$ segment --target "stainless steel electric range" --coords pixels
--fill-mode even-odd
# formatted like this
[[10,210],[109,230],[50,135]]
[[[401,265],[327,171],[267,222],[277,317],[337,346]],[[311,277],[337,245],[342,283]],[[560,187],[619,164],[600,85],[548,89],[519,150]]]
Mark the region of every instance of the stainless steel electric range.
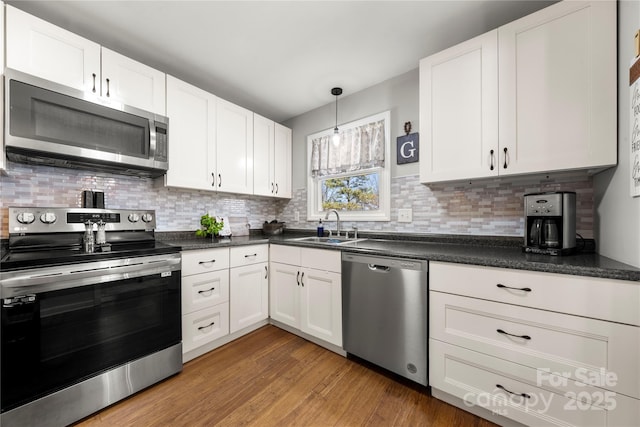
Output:
[[[0,343],[1,412],[0,423],[3,427],[18,426],[65,426],[182,370],[181,319],[181,262],[180,249],[155,240],[155,212],[142,210],[30,208],[9,208],[9,248],[0,261],[1,328]],[[85,236],[95,237],[93,224],[100,224],[100,245],[86,245]]]

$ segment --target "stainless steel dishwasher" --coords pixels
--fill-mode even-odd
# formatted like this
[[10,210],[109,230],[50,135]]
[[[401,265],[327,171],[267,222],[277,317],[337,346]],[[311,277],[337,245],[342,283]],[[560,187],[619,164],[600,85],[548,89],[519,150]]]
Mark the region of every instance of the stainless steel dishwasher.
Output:
[[428,384],[428,262],[410,259],[362,255],[343,252],[342,261],[343,331],[344,350],[348,353],[354,355],[425,386]]

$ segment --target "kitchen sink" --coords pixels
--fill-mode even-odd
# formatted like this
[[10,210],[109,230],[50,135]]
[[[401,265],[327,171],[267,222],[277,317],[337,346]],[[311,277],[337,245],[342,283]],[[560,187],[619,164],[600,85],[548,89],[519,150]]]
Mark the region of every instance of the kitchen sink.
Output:
[[368,240],[364,238],[358,239],[348,239],[342,236],[337,237],[337,236],[322,237],[312,236],[288,239],[288,240],[293,241],[316,243],[334,245],[344,245],[363,241]]

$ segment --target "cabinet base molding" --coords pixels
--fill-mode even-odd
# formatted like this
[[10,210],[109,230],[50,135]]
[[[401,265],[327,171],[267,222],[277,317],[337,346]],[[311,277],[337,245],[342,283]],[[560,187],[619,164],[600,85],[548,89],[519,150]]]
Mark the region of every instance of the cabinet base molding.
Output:
[[342,348],[330,343],[324,341],[312,336],[305,333],[300,330],[285,324],[273,319],[269,319],[269,323],[277,327],[293,334],[299,336],[324,348],[342,356],[346,357],[347,354]]
[[484,408],[476,405],[471,406],[465,403],[463,399],[459,398],[441,390],[431,387],[431,395],[436,398],[458,408],[504,427],[525,427],[525,425],[513,420],[509,419]]
[[269,324],[269,320],[265,319],[252,325],[206,344],[183,354],[183,364],[205,354],[222,346],[262,327]]

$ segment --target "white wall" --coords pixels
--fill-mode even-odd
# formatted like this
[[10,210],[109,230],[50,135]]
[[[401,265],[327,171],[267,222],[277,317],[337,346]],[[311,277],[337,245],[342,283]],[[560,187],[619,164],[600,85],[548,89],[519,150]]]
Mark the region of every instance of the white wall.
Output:
[[623,0],[618,2],[618,166],[614,168],[597,175],[594,179],[595,215],[594,233],[600,254],[640,268],[640,198],[630,198],[630,155],[629,70],[630,62],[634,56],[634,34],[640,27],[640,0]]
[[[406,121],[410,121],[412,125],[412,132],[419,132],[418,111],[418,68],[355,94],[349,94],[349,88],[343,88],[344,94],[338,98],[338,126],[367,116],[387,110],[391,110],[391,135],[393,143],[391,149],[392,177],[411,175],[418,173],[418,163],[403,165],[396,165],[395,138],[404,134],[403,128]],[[292,129],[292,150],[293,170],[292,185],[294,189],[306,188],[307,181],[306,170],[306,139],[308,135],[335,127],[335,102],[328,104],[282,123]],[[327,92],[330,93],[331,88],[327,87]]]

